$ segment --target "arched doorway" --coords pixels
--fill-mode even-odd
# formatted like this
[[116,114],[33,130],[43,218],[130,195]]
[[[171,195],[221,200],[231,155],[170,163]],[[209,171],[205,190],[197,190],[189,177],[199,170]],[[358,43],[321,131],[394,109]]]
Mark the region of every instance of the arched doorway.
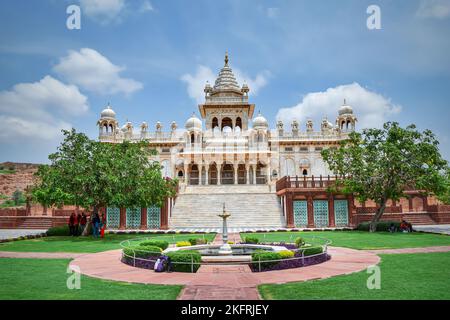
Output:
[[217,127],[219,127],[218,120],[215,116],[212,120],[212,124],[211,127],[213,130]]
[[225,163],[222,168],[221,175],[221,183],[225,185],[235,184],[234,183],[234,172],[233,165],[231,164]]
[[236,118],[236,122],[235,126],[236,128],[239,127],[242,131],[242,121],[240,117],[238,117]]
[[256,169],[256,183],[259,184],[266,184],[267,180],[266,171],[266,165],[260,162],[258,162]]
[[190,185],[198,185],[199,183],[199,170],[197,165],[196,164],[192,164],[190,169],[189,182]]
[[246,171],[245,164],[239,164],[238,167],[238,184],[245,184],[247,183],[246,178]]
[[224,127],[229,127],[233,129],[233,126],[231,118],[227,117],[226,117],[222,119],[221,128],[222,131]]
[[209,167],[209,179],[208,183],[211,185],[217,185],[217,168],[216,163],[212,163]]

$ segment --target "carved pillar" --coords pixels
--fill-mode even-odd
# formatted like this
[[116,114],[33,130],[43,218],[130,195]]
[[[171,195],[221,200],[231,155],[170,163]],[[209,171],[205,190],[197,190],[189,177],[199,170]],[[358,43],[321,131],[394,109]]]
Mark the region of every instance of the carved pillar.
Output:
[[209,183],[209,165],[205,166],[205,185],[208,185]]
[[120,208],[120,215],[119,230],[123,230],[126,229],[126,208],[122,208],[124,207]]
[[201,165],[197,167],[199,167],[199,180],[198,184],[201,185],[203,184],[202,180],[203,172],[203,166]]
[[285,203],[286,216],[286,220],[287,228],[295,228],[294,220],[293,203],[293,196],[291,192],[285,194],[285,198],[286,204]]
[[233,166],[234,170],[234,184],[237,185],[238,183],[238,164],[236,164]]
[[413,210],[413,196],[411,195],[409,195],[408,198],[409,212],[412,212]]
[[221,185],[221,178],[222,164],[217,164],[217,185]]
[[148,217],[147,212],[147,208],[141,208],[141,224],[140,229],[143,230],[147,229],[147,221]]
[[308,197],[307,195],[307,200],[308,218],[308,223],[307,227],[309,228],[313,228],[315,227],[314,220],[314,211],[313,198],[310,194]]
[[246,184],[249,185],[250,183],[250,166],[247,166],[245,167],[246,171]]
[[253,174],[253,184],[257,185],[256,184],[257,182],[256,179],[256,166],[252,166]]
[[334,201],[334,195],[332,194],[330,194],[328,200],[329,219],[329,227],[335,227],[335,218]]
[[267,183],[270,184],[271,180],[271,168],[269,164],[267,167]]
[[189,182],[188,175],[189,165],[185,164],[184,167],[184,178],[185,184],[188,184]]
[[168,229],[168,199],[166,199],[163,203],[163,204],[160,210],[160,229],[164,230]]

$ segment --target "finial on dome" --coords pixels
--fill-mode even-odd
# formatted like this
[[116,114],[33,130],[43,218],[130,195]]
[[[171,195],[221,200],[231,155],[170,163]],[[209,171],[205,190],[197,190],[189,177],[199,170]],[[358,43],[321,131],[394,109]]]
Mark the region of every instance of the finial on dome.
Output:
[[226,51],[225,56],[224,62],[225,60],[225,66],[228,66],[229,59],[228,56],[228,51]]
[[344,105],[346,105],[346,98],[344,98]]

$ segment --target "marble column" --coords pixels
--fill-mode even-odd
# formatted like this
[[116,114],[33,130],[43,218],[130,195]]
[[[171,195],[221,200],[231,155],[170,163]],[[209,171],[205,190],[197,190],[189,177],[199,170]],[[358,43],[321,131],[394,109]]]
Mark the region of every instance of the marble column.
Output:
[[248,166],[245,167],[246,171],[246,184],[249,185],[250,183],[250,167]]
[[253,166],[252,170],[253,168],[253,184],[257,185],[255,184],[257,184],[256,175],[256,166]]
[[209,166],[205,166],[205,185],[208,185],[209,183]]
[[237,185],[238,183],[238,166],[237,164],[233,166],[234,170],[234,184]]
[[198,185],[202,185],[203,184],[202,180],[203,170],[203,166],[199,166],[199,180]]
[[222,170],[221,166],[222,166],[221,164],[217,164],[217,185],[221,185],[221,170],[222,172],[221,168]]

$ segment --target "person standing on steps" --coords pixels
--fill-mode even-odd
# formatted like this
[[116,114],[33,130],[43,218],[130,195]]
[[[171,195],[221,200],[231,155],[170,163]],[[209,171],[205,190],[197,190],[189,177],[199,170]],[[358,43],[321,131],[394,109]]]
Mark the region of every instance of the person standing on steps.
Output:
[[80,227],[79,234],[82,235],[86,226],[87,222],[87,218],[84,211],[83,211],[80,218],[79,223],[80,221]]

